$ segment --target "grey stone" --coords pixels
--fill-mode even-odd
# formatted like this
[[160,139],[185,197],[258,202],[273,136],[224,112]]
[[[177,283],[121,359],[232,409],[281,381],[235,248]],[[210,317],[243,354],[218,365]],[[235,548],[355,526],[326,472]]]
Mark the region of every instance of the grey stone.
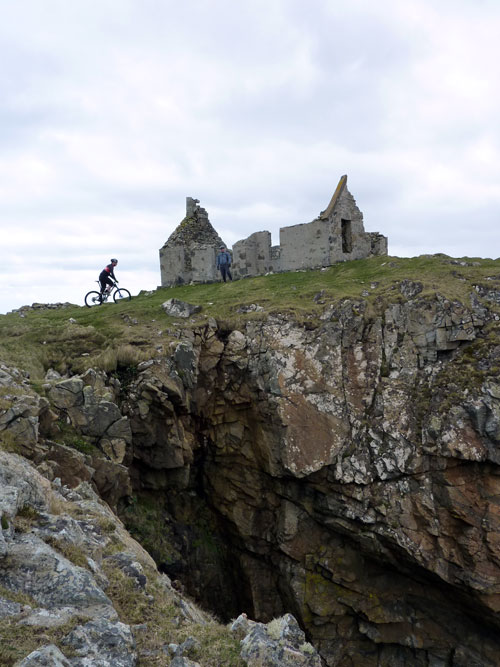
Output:
[[40,510],[46,509],[50,492],[50,482],[44,478],[30,465],[28,461],[19,455],[0,451],[0,501],[3,513],[11,519],[15,517],[19,509],[26,505],[30,505]]
[[18,603],[4,598],[0,598],[0,619],[10,616],[14,616],[20,614],[22,610],[22,605]]
[[43,647],[32,652],[25,658],[19,662],[17,662],[15,667],[72,667],[73,663],[68,660],[64,655],[55,645],[51,644]]
[[63,608],[65,607],[53,611],[42,608],[35,609],[19,621],[19,625],[26,625],[36,627],[52,628],[61,626],[68,622],[75,614],[74,608]]
[[202,310],[201,306],[197,305],[190,304],[179,299],[171,298],[162,304],[162,308],[166,314],[173,317],[188,318]]
[[[7,543],[6,542],[3,534],[3,530],[0,530],[0,559],[4,558],[7,555],[8,551]],[[0,519],[2,518],[0,513]],[[0,610],[0,614],[1,616],[1,612]]]
[[94,667],[133,667],[136,663],[135,643],[129,626],[118,621],[112,622],[104,618],[100,618],[78,626],[63,639],[63,644],[71,648],[79,657],[71,658],[71,666],[76,667],[86,667],[90,664]]
[[200,663],[191,660],[183,656],[175,656],[170,663],[170,667],[201,667]]
[[57,408],[64,409],[83,404],[83,388],[84,384],[80,377],[76,377],[64,380],[54,385],[49,391],[49,398],[52,404]]
[[400,287],[400,292],[408,299],[412,299],[423,291],[423,286],[421,282],[405,279],[401,282]]
[[49,368],[46,373],[45,376],[45,380],[50,381],[60,380],[61,376],[58,372],[51,368]]
[[141,565],[137,560],[136,556],[133,554],[125,552],[120,552],[107,557],[106,560],[116,565],[122,572],[135,581],[136,585],[140,588],[145,588],[147,580]]
[[322,663],[320,657],[313,647],[305,642],[304,634],[291,614],[286,614],[283,618],[272,620],[269,624],[255,623],[241,643],[241,656],[246,662],[249,667],[321,667]]
[[111,601],[97,585],[90,572],[75,565],[34,535],[24,534],[9,544],[9,564],[0,559],[0,584],[13,591],[27,593],[47,609],[52,610],[64,607],[72,607],[81,614],[98,612],[106,616],[116,617],[116,613],[111,605]]
[[[234,244],[232,269],[235,279],[281,271],[289,271],[327,267],[337,262],[387,254],[387,238],[377,232],[365,233],[363,223],[363,216],[347,187],[347,176],[343,175],[340,180],[327,208],[312,222],[280,228],[280,246],[271,246],[271,233],[266,231],[252,233],[249,237]],[[160,266],[163,286],[200,282],[212,282],[218,279],[216,267],[216,249],[224,244],[208,221],[206,210],[201,208],[198,201],[188,197],[185,218],[160,250]]]

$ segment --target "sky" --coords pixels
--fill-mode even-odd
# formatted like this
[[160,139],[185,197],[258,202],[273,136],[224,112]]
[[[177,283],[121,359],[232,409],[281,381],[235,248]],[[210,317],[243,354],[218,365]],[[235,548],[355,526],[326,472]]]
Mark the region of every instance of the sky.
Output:
[[159,250],[184,217],[187,195],[199,199],[215,229],[229,246],[257,231],[268,230],[277,245],[280,227],[312,221],[327,206],[341,176],[348,174],[348,186],[364,216],[365,231],[380,231],[389,238],[389,255],[408,257],[442,252],[454,257],[500,257],[500,1],[489,0],[181,0],[0,0],[0,314],[33,302],[80,304],[111,257],[119,258],[116,277],[134,294],[160,285]]

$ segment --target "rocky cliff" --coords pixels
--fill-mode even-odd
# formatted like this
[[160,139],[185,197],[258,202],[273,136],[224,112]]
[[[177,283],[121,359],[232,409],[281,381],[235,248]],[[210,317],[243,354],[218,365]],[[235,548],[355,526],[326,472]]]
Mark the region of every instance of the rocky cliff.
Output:
[[[332,298],[322,290],[314,296],[315,311],[307,317],[255,305],[244,308],[233,320],[203,317],[180,321],[167,349],[136,365],[126,379],[93,370],[68,377],[47,376],[46,382],[0,415],[4,437],[9,431],[47,479],[67,487],[93,486],[152,555],[163,572],[227,621],[243,612],[262,623],[291,612],[328,665],[498,665],[500,652],[500,381],[500,277],[496,266],[473,281],[446,259],[453,282],[436,286],[415,278],[393,281],[384,292],[375,280],[356,297]],[[64,427],[93,447],[82,455],[54,441]]]

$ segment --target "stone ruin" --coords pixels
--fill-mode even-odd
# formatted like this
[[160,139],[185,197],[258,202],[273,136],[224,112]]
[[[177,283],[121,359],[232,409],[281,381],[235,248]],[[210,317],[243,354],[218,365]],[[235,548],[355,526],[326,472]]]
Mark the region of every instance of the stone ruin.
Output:
[[[271,233],[267,231],[257,232],[234,244],[232,251],[233,262],[232,269],[233,279],[276,272],[324,268],[339,262],[387,254],[387,237],[377,232],[364,232],[363,216],[347,186],[347,176],[343,175],[340,180],[327,208],[312,222],[280,228],[280,245],[271,246]],[[161,286],[170,286],[189,283],[211,282],[220,279],[216,266],[216,257],[218,250],[224,243],[210,223],[205,209],[200,207],[197,199],[186,197],[186,216],[160,250]]]
[[217,278],[216,263],[216,255],[219,249],[224,243],[209,221],[207,211],[199,205],[199,200],[187,196],[186,201],[186,216],[171,235],[160,251],[161,286],[170,286],[193,283],[213,282]]

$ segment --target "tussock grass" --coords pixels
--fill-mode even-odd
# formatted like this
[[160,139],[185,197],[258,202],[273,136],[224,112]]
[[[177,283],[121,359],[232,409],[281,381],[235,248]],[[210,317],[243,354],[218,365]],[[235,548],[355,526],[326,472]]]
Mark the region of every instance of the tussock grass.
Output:
[[137,366],[140,362],[148,359],[150,355],[147,351],[143,351],[134,347],[129,344],[122,344],[115,348],[107,348],[93,360],[93,367],[108,372],[116,371],[120,367]]

